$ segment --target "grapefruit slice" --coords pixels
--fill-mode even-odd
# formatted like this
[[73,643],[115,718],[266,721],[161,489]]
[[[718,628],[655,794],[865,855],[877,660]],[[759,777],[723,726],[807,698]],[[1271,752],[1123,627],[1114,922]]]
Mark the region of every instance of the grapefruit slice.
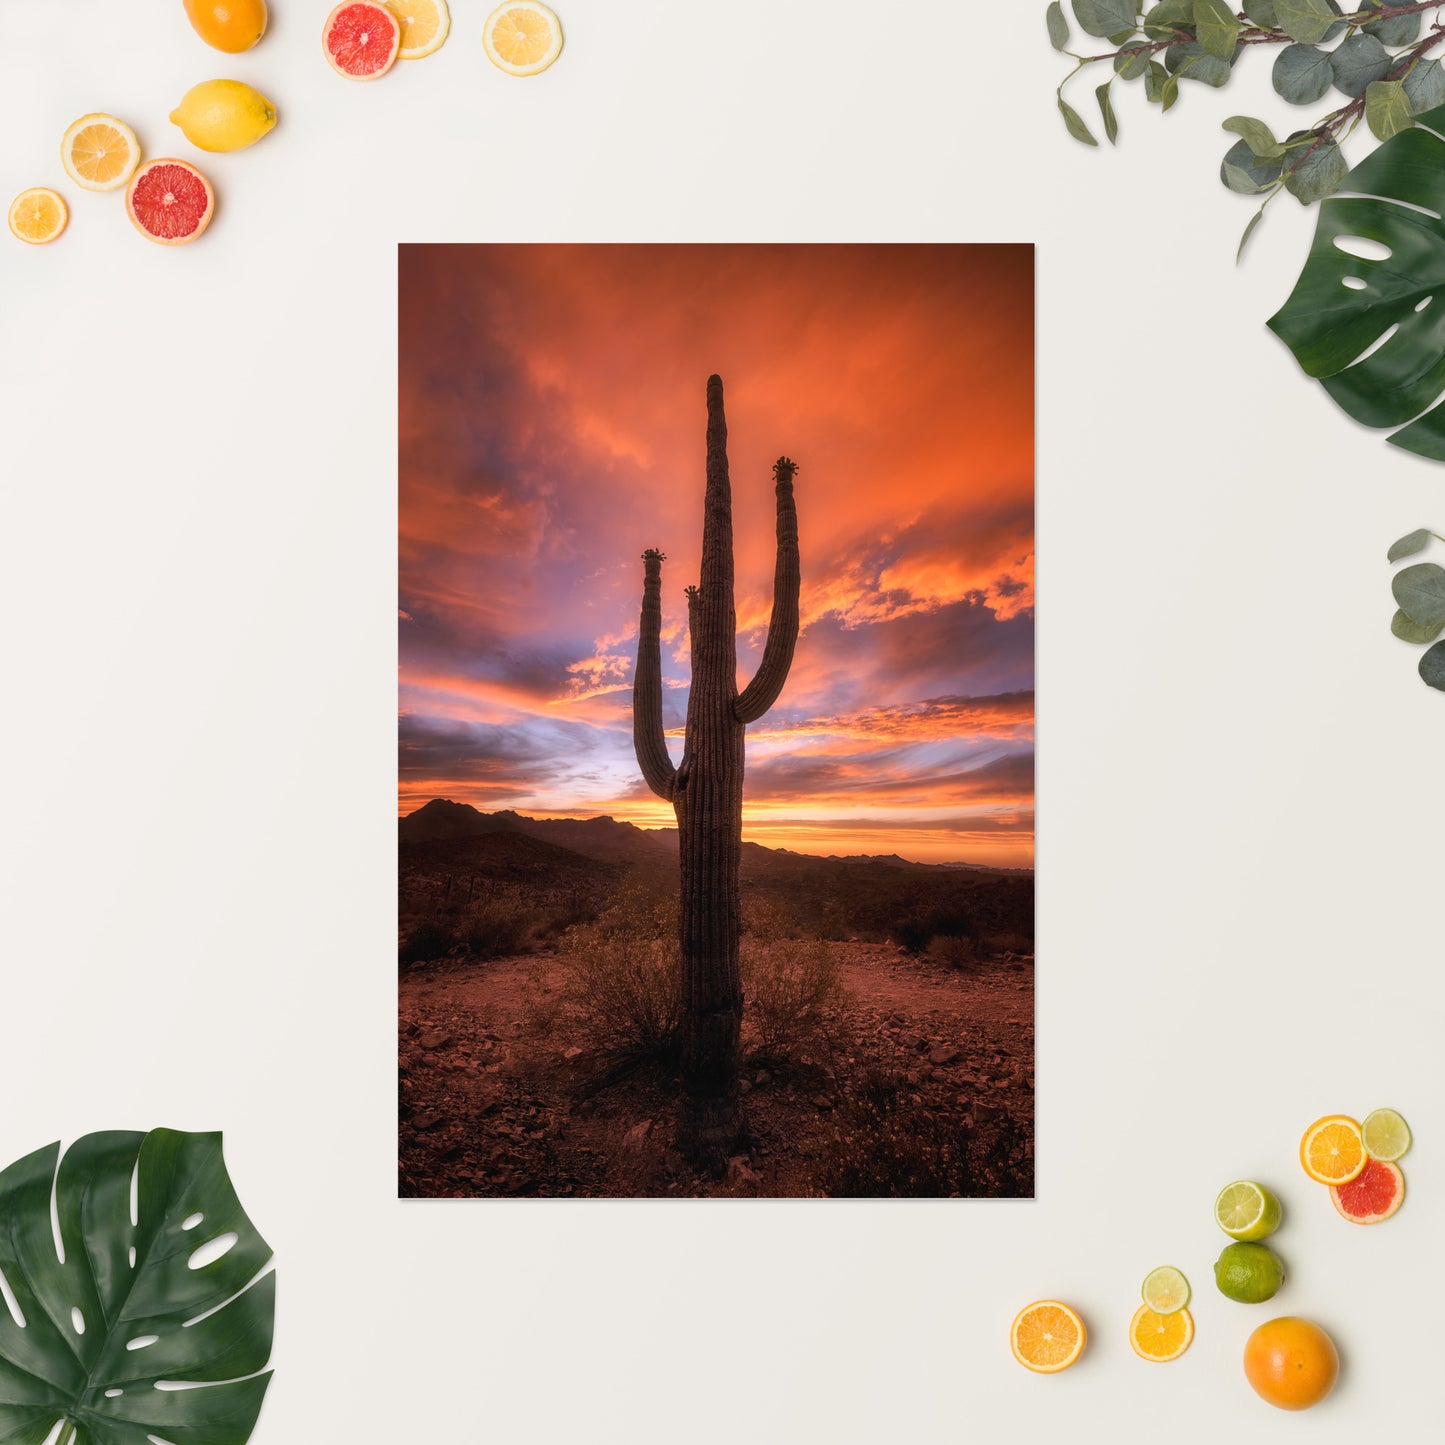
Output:
[[194,240],[210,223],[214,210],[214,192],[203,174],[192,165],[179,159],[164,158],[147,162],[136,171],[126,191],[127,211],[133,224],[148,239],[164,245],[179,245]]
[[1073,1309],[1057,1300],[1041,1300],[1026,1306],[1013,1320],[1010,1338],[1011,1350],[1017,1361],[1036,1373],[1053,1373],[1065,1369],[1078,1359],[1085,1345],[1086,1333],[1083,1322]]
[[342,0],[327,17],[323,34],[323,48],[332,70],[347,78],[362,81],[375,79],[389,71],[397,59],[401,42],[401,24],[393,13],[375,0]]
[[1336,1210],[1346,1219],[1359,1224],[1373,1224],[1389,1218],[1400,1208],[1404,1197],[1404,1179],[1399,1167],[1392,1162],[1370,1159],[1356,1178],[1344,1184],[1330,1187],[1329,1193]]
[[90,191],[109,191],[123,186],[131,177],[140,160],[140,147],[133,129],[115,117],[104,113],[91,113],[70,124],[63,137],[61,149],[62,161],[67,173],[76,184]]
[[1313,1123],[1305,1133],[1300,1143],[1300,1159],[1305,1171],[1312,1180],[1328,1185],[1344,1184],[1353,1179],[1362,1171],[1368,1158],[1363,1143],[1360,1125],[1349,1116],[1323,1116]]
[[68,209],[62,197],[52,189],[44,187],[32,187],[20,193],[10,205],[7,220],[10,231],[19,239],[29,244],[44,244],[58,237],[65,229],[68,219]]

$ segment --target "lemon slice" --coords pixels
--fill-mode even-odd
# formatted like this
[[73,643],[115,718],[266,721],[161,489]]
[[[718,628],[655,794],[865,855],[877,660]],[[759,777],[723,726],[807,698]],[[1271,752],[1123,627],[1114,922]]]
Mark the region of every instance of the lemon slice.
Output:
[[7,218],[9,229],[17,238],[30,244],[43,244],[57,238],[64,230],[68,220],[68,209],[62,197],[50,188],[34,187],[21,192],[10,205]]
[[115,117],[102,113],[93,113],[82,117],[68,128],[62,140],[61,155],[67,174],[82,188],[93,191],[110,191],[125,185],[137,168],[141,157],[140,146],[133,130]]
[[1254,1242],[1264,1239],[1278,1228],[1282,1214],[1280,1202],[1270,1190],[1250,1180],[1240,1180],[1226,1186],[1216,1198],[1214,1209],[1216,1222],[1223,1231],[1235,1240]]
[[486,18],[483,40],[487,55],[495,65],[512,75],[529,76],[543,71],[555,61],[563,46],[563,36],[559,20],[551,9],[537,0],[507,0]]
[[1151,1271],[1144,1279],[1141,1292],[1144,1303],[1152,1311],[1160,1315],[1172,1314],[1186,1306],[1190,1298],[1190,1287],[1186,1278],[1180,1270],[1171,1266],[1161,1266]]
[[1381,1162],[1392,1162],[1401,1158],[1411,1145],[1412,1138],[1408,1125],[1401,1115],[1392,1109],[1382,1108],[1374,1111],[1366,1117],[1361,1126],[1364,1148],[1370,1157]]
[[401,38],[398,59],[406,60],[424,58],[436,52],[448,38],[451,23],[447,0],[382,0],[386,7],[396,18],[401,26]]

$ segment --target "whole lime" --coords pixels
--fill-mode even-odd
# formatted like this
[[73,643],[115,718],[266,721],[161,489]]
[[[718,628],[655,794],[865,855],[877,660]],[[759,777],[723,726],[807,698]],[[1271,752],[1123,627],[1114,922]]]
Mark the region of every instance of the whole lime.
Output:
[[1265,1245],[1249,1242],[1237,1242],[1229,1245],[1222,1251],[1214,1267],[1216,1285],[1222,1294],[1237,1302],[1254,1304],[1266,1301],[1274,1296],[1284,1281],[1283,1262]]

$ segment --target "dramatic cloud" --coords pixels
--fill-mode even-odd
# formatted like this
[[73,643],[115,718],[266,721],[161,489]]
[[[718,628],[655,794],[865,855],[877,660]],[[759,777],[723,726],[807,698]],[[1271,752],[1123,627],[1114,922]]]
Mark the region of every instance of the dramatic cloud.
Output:
[[400,419],[402,809],[437,795],[546,814],[614,813],[647,824],[670,822],[668,806],[638,789],[629,710],[644,547],[664,549],[664,724],[678,730],[685,718],[688,645],[683,587],[697,576],[701,530],[705,377],[719,371],[727,388],[736,536],[740,678],[755,669],[765,640],[774,560],[771,461],[783,451],[796,458],[803,567],[802,632],[790,681],[776,709],[750,731],[747,836],[783,840],[794,817],[810,851],[847,852],[860,834],[896,828],[900,853],[1026,863],[1031,823],[1033,526],[1032,257],[1029,247],[406,246],[401,248]]

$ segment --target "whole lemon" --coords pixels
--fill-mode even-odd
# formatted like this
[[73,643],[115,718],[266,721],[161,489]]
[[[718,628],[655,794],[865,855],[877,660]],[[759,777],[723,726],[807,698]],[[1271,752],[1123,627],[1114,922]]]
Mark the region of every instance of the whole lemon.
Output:
[[276,123],[277,113],[272,103],[252,87],[240,81],[220,79],[202,83],[189,90],[169,118],[181,129],[188,140],[200,149],[213,152],[229,152],[249,147],[270,131]]
[[265,32],[268,16],[265,0],[184,0],[184,7],[190,23],[201,39],[214,48],[229,53],[244,52],[256,44]]
[[1307,1409],[1326,1397],[1334,1387],[1339,1369],[1338,1353],[1328,1334],[1312,1322],[1296,1317],[1281,1317],[1259,1326],[1249,1337],[1244,1352],[1244,1371],[1253,1389],[1269,1403],[1285,1410]]

